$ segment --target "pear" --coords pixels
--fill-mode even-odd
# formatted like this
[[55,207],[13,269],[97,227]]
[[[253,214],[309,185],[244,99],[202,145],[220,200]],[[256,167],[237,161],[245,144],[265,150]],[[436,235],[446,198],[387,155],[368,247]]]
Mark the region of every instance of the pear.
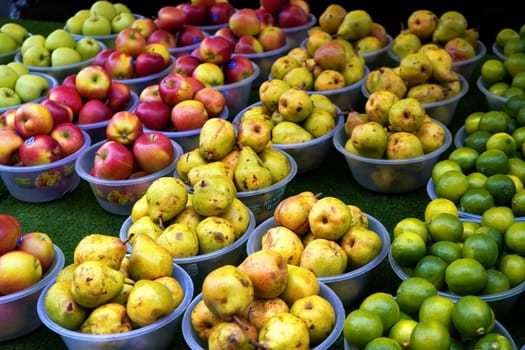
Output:
[[414,52],[416,53],[411,53],[402,58],[399,65],[399,74],[405,81],[408,86],[412,86],[424,83],[428,81],[432,75],[433,65],[429,58],[423,53]]
[[118,295],[108,301],[108,303],[117,303],[122,305],[126,305],[129,294],[135,282],[128,278],[125,278],[125,282],[122,289]]
[[293,68],[301,66],[301,62],[296,58],[288,55],[283,55],[285,56],[281,56],[274,61],[273,62],[270,69],[271,78],[280,80]]
[[435,151],[443,145],[445,141],[445,131],[443,127],[437,123],[433,121],[425,121],[421,126],[416,132],[416,136],[418,137],[422,144],[423,148],[423,152],[426,154]]
[[291,307],[295,301],[301,298],[312,295],[318,295],[320,290],[319,281],[313,271],[307,269],[301,266],[290,264],[288,264],[288,279],[286,289],[278,296],[286,302],[289,307]]
[[330,33],[323,30],[317,30],[317,31],[310,33],[307,38],[305,44],[306,51],[309,57],[314,57],[315,53],[319,47],[328,42],[332,41],[333,37]]
[[192,205],[197,213],[203,216],[221,215],[226,211],[233,201],[237,194],[237,190],[234,182],[230,176],[222,175],[213,175],[199,180],[194,186],[194,192],[192,198]]
[[149,215],[147,207],[147,201],[145,196],[141,196],[133,205],[131,210],[131,214],[130,214],[132,222],[135,222],[141,217]]
[[440,101],[442,101],[445,97],[445,89],[442,85],[434,83],[423,83],[410,87],[406,95],[407,98],[413,98],[424,104],[434,103]]
[[182,258],[196,256],[199,252],[199,243],[198,238],[194,230],[186,224],[182,223],[173,223],[166,227],[159,237],[155,241],[169,252],[173,258]]
[[[366,122],[369,121],[367,113],[361,113],[357,111],[353,110],[352,110],[348,112],[348,113],[345,120],[344,127],[345,133],[347,137],[350,137],[352,133],[355,126]],[[366,104],[365,102],[365,106],[366,108]]]
[[88,308],[94,308],[107,302],[119,294],[123,287],[124,281],[124,275],[121,271],[110,268],[108,265],[96,260],[87,260],[77,265],[73,273],[73,279],[70,286],[72,295],[76,302],[82,306]]
[[468,26],[468,22],[463,14],[457,11],[450,10],[445,12],[440,16],[436,27],[432,34],[432,41],[438,43],[444,43],[451,39],[455,37],[462,37]]
[[342,237],[349,227],[351,222],[351,215],[349,209],[342,199],[332,196],[327,196],[320,199],[314,203],[310,211],[308,218],[311,232],[318,238],[323,238],[335,241]]
[[365,112],[368,120],[376,122],[384,126],[388,126],[388,112],[393,104],[399,100],[399,97],[391,91],[385,90],[379,90],[371,93],[367,100],[365,104]]
[[373,20],[368,12],[364,10],[356,9],[348,12],[343,19],[336,33],[336,37],[342,38],[348,41],[353,42],[358,40],[366,36],[370,31],[372,27]]
[[429,10],[425,9],[420,9],[412,12],[409,16],[407,20],[407,27],[408,31],[417,35],[420,39],[424,40],[431,39],[432,35],[438,24],[439,20],[438,16],[433,12]]
[[252,302],[248,307],[246,311],[246,317],[247,321],[254,325],[257,330],[260,330],[269,318],[280,312],[289,312],[289,306],[282,298],[278,297],[272,298],[255,298]]
[[383,125],[375,121],[369,121],[359,124],[354,127],[349,141],[352,146],[361,156],[379,159],[383,158],[386,147],[388,134]]
[[379,50],[383,47],[382,43],[380,39],[374,36],[368,35],[358,40],[354,43],[354,47],[355,51],[362,55],[375,52]]
[[72,264],[67,265],[63,268],[59,272],[56,277],[56,282],[60,282],[65,281],[69,282],[72,281],[73,277],[73,272],[76,266],[74,263],[70,263]]
[[80,327],[80,332],[88,334],[116,334],[130,331],[133,329],[129,318],[126,312],[126,308],[124,305],[117,303],[108,303],[101,305],[94,309]]
[[333,331],[336,321],[336,312],[330,301],[319,295],[312,295],[298,300],[290,307],[290,313],[303,320],[306,324],[309,331],[310,344],[319,344],[329,336]]
[[233,179],[234,168],[228,163],[221,161],[212,161],[205,164],[195,166],[188,172],[187,176],[189,184],[193,187],[197,184],[197,182],[204,178],[208,178],[215,175],[223,175]]
[[253,191],[268,187],[273,183],[272,175],[269,169],[265,167],[258,155],[251,147],[246,146],[241,149],[237,166],[234,173],[234,179],[236,187],[240,191]]
[[228,246],[235,242],[236,238],[233,225],[229,220],[222,217],[214,216],[208,216],[201,221],[197,226],[195,230],[199,245],[199,254],[205,254],[213,252]]
[[332,102],[332,100],[326,95],[318,93],[313,93],[309,95],[312,102],[314,108],[317,108],[328,111],[335,119],[338,115],[338,108],[336,104]]
[[443,88],[443,100],[449,99],[457,95],[461,92],[463,87],[462,84],[461,80],[456,80],[450,82],[440,83],[440,84]]
[[278,110],[278,104],[281,94],[292,87],[285,81],[281,79],[284,75],[280,78],[276,78],[272,73],[272,79],[266,80],[259,86],[259,98],[262,104],[271,112]]
[[73,260],[76,265],[88,260],[97,260],[107,265],[113,269],[118,269],[126,253],[126,245],[118,237],[104,234],[94,233],[85,236],[79,241],[75,247],[73,254]]
[[222,158],[219,160],[226,163],[230,165],[234,170],[234,172],[237,165],[240,152],[240,149],[236,147],[235,148]]
[[126,311],[133,324],[143,327],[153,323],[158,320],[163,318],[173,312],[175,308],[173,299],[169,288],[160,282],[146,279],[141,279],[136,282],[129,295],[127,304],[126,305]]
[[279,313],[270,318],[259,331],[259,343],[261,347],[271,349],[306,349],[304,350],[310,349],[310,343],[309,332],[306,323],[301,319],[291,313]]
[[420,38],[414,33],[407,31],[405,31],[400,33],[393,38],[392,43],[391,50],[394,55],[401,59],[410,53],[416,52],[422,46],[422,42]]
[[159,223],[160,227],[164,229],[164,223],[170,220],[183,210],[186,205],[188,197],[188,193],[185,185],[182,180],[178,178],[165,176],[154,180],[147,189],[145,195],[147,200],[149,216],[155,221]]
[[136,281],[143,279],[153,279],[164,276],[168,276],[172,274],[173,268],[172,256],[168,251],[148,235],[141,233],[135,237],[135,239],[132,250],[129,257],[128,270],[129,276]]
[[321,14],[318,21],[319,25],[322,30],[331,34],[337,33],[337,31],[348,11],[342,6],[338,4],[329,4]]
[[314,272],[317,277],[326,277],[339,275],[345,272],[348,264],[348,258],[344,250],[336,241],[323,238],[316,238],[307,245],[305,247],[299,265]]
[[308,53],[305,47],[301,46],[297,46],[299,47],[294,47],[289,50],[291,51],[288,51],[287,55],[295,58],[303,65],[308,57],[309,57]]
[[318,74],[314,80],[314,91],[320,91],[335,90],[344,88],[346,85],[345,76],[341,73],[345,66],[339,71],[332,69],[325,69]]
[[346,205],[350,208],[351,216],[351,222],[350,227],[359,226],[363,227],[368,228],[368,218],[365,212],[359,207],[355,205],[349,204]]
[[464,38],[460,37],[456,37],[449,40],[445,43],[444,48],[451,56],[453,62],[457,62],[467,60],[472,58],[476,56],[476,50],[475,46]]
[[202,157],[208,161],[218,160],[222,158],[234,148],[236,140],[235,129],[230,121],[220,118],[209,118],[203,125],[199,134],[199,151]]
[[242,235],[246,233],[250,225],[251,220],[250,211],[246,204],[236,197],[228,208],[221,216],[222,217],[228,220],[232,223],[235,236],[235,240],[239,239]]
[[311,112],[313,108],[313,104],[307,92],[304,90],[293,88],[282,93],[279,99],[278,112],[283,116],[284,120],[298,123],[306,119]]
[[283,152],[276,149],[272,147],[268,147],[261,151],[258,155],[264,167],[270,171],[272,179],[273,184],[277,183],[285,178],[289,175],[292,170],[291,165],[287,157]]
[[314,136],[304,128],[300,125],[294,122],[290,121],[283,121],[276,124],[272,130],[272,136],[271,140],[273,144],[290,144],[301,143],[313,140]]
[[201,154],[198,148],[194,149],[186,152],[181,155],[178,159],[176,165],[176,170],[179,178],[185,182],[188,182],[188,173],[195,167],[199,165],[203,165],[209,163]]
[[195,230],[195,229],[198,224],[204,217],[198,213],[195,209],[193,205],[187,205],[176,217],[171,220],[171,224],[177,223],[181,223],[187,225],[192,229]]
[[78,328],[86,318],[88,314],[88,310],[76,302],[71,292],[71,282],[67,281],[57,281],[50,286],[44,297],[44,308],[47,315],[53,322],[60,326],[70,330],[77,330]]
[[406,159],[423,156],[424,155],[423,146],[421,142],[417,136],[413,133],[404,131],[400,131],[389,134],[387,146],[385,153],[385,158],[393,160],[398,159]]
[[223,322],[219,317],[209,309],[202,299],[196,303],[194,307],[191,311],[190,318],[191,325],[193,329],[196,333],[200,339],[207,341],[213,329],[218,325]]
[[[283,76],[282,80],[288,84],[290,88],[294,88],[309,91],[313,90],[314,85],[314,75],[311,68],[309,68],[306,66],[301,66],[293,68]],[[313,61],[313,57],[311,60]]]
[[313,57],[316,63],[324,70],[332,70],[341,71],[346,63],[346,49],[342,42],[338,40],[331,40],[318,47],[314,53]]
[[136,236],[140,233],[144,233],[148,235],[154,239],[158,238],[163,231],[163,229],[148,215],[141,218],[134,222],[129,226],[127,234],[128,241],[132,247]]
[[267,146],[271,138],[272,124],[267,123],[264,119],[260,119],[250,118],[242,121],[238,124],[237,145],[241,148],[244,146],[250,146],[254,151],[258,153]]
[[372,27],[368,35],[368,36],[372,36],[378,39],[382,48],[386,47],[389,43],[390,37],[389,39],[388,34],[386,28],[381,24],[377,22],[372,22]]
[[286,287],[288,276],[288,272],[286,259],[277,251],[264,249],[256,251],[248,255],[238,266],[240,270],[247,274],[252,282],[254,290],[254,294],[256,298],[271,298],[276,297],[282,293]]
[[422,50],[432,63],[433,67],[432,70],[432,77],[433,81],[438,83],[449,82],[459,80],[456,73],[452,70],[452,58],[448,52],[444,48],[438,47],[429,47],[429,48]]
[[163,276],[153,280],[159,282],[166,286],[169,289],[172,296],[174,308],[177,308],[181,303],[185,296],[185,292],[181,284],[175,277],[171,276]]
[[301,255],[304,249],[304,246],[299,236],[293,231],[283,226],[270,227],[261,237],[261,250],[267,249],[279,252],[286,260],[287,264],[299,265]]
[[313,205],[318,199],[317,195],[310,191],[304,191],[297,194],[289,196],[280,201],[275,208],[273,213],[274,221],[277,226],[284,226],[299,235],[303,235],[309,232],[310,230],[308,219],[308,215]]
[[417,131],[424,121],[426,114],[425,109],[421,102],[413,98],[403,98],[393,104],[390,108],[388,118],[390,126],[393,131],[400,131],[413,132]]
[[340,244],[348,257],[348,266],[352,269],[356,269],[367,264],[376,257],[377,257],[382,247],[382,241],[380,236],[375,232],[363,226],[352,226],[341,239]]
[[255,344],[257,340],[257,329],[252,325],[249,327],[243,327],[237,322],[232,321],[228,322],[222,322],[213,328],[208,338],[208,349],[224,349],[255,350],[256,348]]
[[387,90],[392,92],[398,96],[398,98],[402,98],[406,95],[407,88],[406,84],[402,78],[395,72],[393,68],[387,67],[380,67],[371,71],[370,71],[365,80],[365,84],[366,88],[369,93],[380,90]]
[[236,266],[228,264],[216,268],[207,274],[202,283],[202,297],[204,302],[209,309],[221,319],[225,321],[231,321],[235,316],[243,315],[250,304],[254,299],[254,287],[249,277]]

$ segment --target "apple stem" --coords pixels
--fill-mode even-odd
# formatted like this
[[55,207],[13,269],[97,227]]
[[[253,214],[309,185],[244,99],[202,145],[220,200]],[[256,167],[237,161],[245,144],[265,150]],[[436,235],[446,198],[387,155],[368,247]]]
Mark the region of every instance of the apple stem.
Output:
[[316,194],[315,195],[316,198],[320,198],[322,196],[322,192],[319,192]]

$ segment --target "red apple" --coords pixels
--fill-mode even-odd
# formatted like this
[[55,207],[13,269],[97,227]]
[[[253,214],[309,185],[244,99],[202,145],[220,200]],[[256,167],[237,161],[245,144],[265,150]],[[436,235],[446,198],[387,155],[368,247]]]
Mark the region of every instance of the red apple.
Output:
[[76,87],[75,78],[76,80],[76,73],[75,73],[67,75],[64,79],[63,79],[61,84],[59,85],[62,86],[63,86],[71,88],[75,90],[77,90]]
[[263,7],[260,7],[255,10],[258,18],[261,24],[261,29],[266,27],[275,25],[275,21],[276,15],[275,16],[267,9]]
[[123,180],[128,178],[135,170],[135,161],[134,156],[131,150],[117,141],[105,141],[96,152],[94,160],[94,173],[98,178],[110,180]]
[[193,5],[189,3],[179,3],[176,7],[182,10],[186,15],[186,19],[185,24],[190,25],[199,26],[206,25],[208,21],[207,13],[208,11],[206,7],[201,5]]
[[23,166],[32,166],[46,164],[56,161],[62,158],[61,149],[59,143],[54,138],[47,134],[38,134],[25,139],[19,149],[19,154],[20,160]]
[[225,81],[223,71],[220,66],[214,63],[207,62],[203,62],[196,67],[193,72],[191,76],[202,82],[206,86],[211,86],[211,87],[224,85]]
[[235,44],[233,52],[243,54],[254,54],[263,53],[264,49],[262,45],[256,37],[249,35],[244,35],[238,38]]
[[257,37],[262,46],[264,51],[269,51],[276,50],[283,47],[286,43],[286,33],[280,28],[276,26],[268,26],[263,28]]
[[216,25],[228,23],[230,16],[236,11],[234,6],[228,2],[220,2],[212,4],[208,9],[209,24]]
[[111,84],[111,77],[107,71],[102,66],[96,65],[91,65],[81,69],[76,75],[75,82],[78,93],[85,99],[105,99]]
[[170,119],[171,107],[162,101],[147,101],[143,102],[140,102],[135,110],[135,114],[139,117],[142,122],[144,127],[148,129],[162,131],[168,130],[170,123]]
[[102,101],[97,99],[91,99],[84,104],[80,110],[78,114],[78,124],[89,124],[96,123],[104,121],[109,120],[113,114],[113,112],[109,106]]
[[276,15],[284,8],[288,6],[290,4],[290,0],[260,0],[260,6],[270,12],[271,14]]
[[140,92],[139,97],[139,103],[141,102],[145,102],[158,101],[163,102],[162,98],[160,95],[159,88],[159,84],[153,84],[146,87]]
[[177,35],[176,39],[177,43],[177,47],[182,47],[194,45],[202,42],[206,35],[203,31],[195,26],[187,24],[180,29]]
[[0,114],[0,129],[5,128],[9,128],[13,130],[15,130],[14,118],[17,109],[13,109],[9,109]]
[[37,258],[40,262],[42,268],[42,272],[45,273],[53,263],[55,257],[54,250],[54,245],[52,240],[49,235],[43,232],[36,231],[23,234],[21,237],[16,249],[22,251],[29,253]]
[[173,73],[177,73],[186,76],[191,76],[193,71],[197,65],[198,66],[201,62],[200,59],[194,56],[188,55],[183,55],[176,58],[175,61],[172,71]]
[[35,135],[44,134],[49,134],[53,127],[53,118],[51,113],[47,107],[39,103],[27,103],[20,106],[16,111],[14,118],[15,130],[25,139]]
[[190,56],[191,56],[198,58],[202,63],[202,58],[200,54],[200,45],[198,46],[194,49],[191,51]]
[[68,122],[56,125],[51,132],[50,136],[56,140],[60,146],[61,150],[62,157],[68,156],[74,153],[80,149],[85,143],[84,136],[80,127],[73,123]]
[[159,28],[154,31],[147,39],[146,43],[148,44],[155,43],[159,43],[163,45],[168,48],[175,48],[177,45],[176,39],[175,35],[168,31],[164,29]]
[[129,27],[120,31],[117,35],[115,39],[115,50],[123,52],[135,57],[145,49],[146,43],[146,37],[142,35],[139,31]]
[[190,3],[193,5],[200,5],[209,8],[214,4],[216,3],[216,0],[190,0]]
[[230,28],[235,35],[239,37],[246,35],[256,36],[261,29],[261,23],[254,8],[242,8],[235,12],[231,15],[228,23]]
[[193,94],[197,93],[197,92],[207,86],[203,83],[203,82],[196,78],[192,76],[188,76],[187,78],[190,82],[192,84],[193,90]]
[[73,122],[74,116],[72,109],[68,105],[60,103],[56,101],[49,98],[46,98],[40,103],[46,107],[50,112],[52,116],[54,126],[55,126],[61,123],[68,122]]
[[230,40],[233,44],[235,44],[237,40],[237,38],[234,33],[233,33],[229,27],[222,27],[215,31],[214,35],[221,36],[225,38]]
[[148,17],[144,17],[142,18],[136,18],[130,27],[139,31],[143,36],[147,38],[158,28],[153,19]]
[[[56,102],[67,106],[72,110],[73,116],[77,115],[83,103],[82,98],[76,89],[76,84],[74,88],[63,84],[55,86],[48,91],[47,98]],[[70,78],[74,85],[74,77]]]
[[110,54],[117,50],[113,49],[115,48],[106,48],[98,53],[97,56],[96,54],[92,63],[94,65],[105,67],[105,63]]
[[131,146],[135,141],[143,132],[143,126],[141,120],[137,114],[127,111],[119,111],[110,118],[106,127],[106,139],[116,141],[126,146]]
[[160,28],[173,33],[177,32],[186,22],[187,15],[184,11],[176,6],[163,6],[158,10],[157,15],[157,26]]
[[158,53],[152,52],[142,52],[136,57],[135,62],[135,73],[136,77],[142,77],[150,75],[157,73],[161,71],[165,68],[165,61],[162,55]]
[[132,55],[128,53],[121,51],[117,50],[110,54],[107,59],[104,67],[107,72],[112,79],[129,79],[133,78],[135,74],[134,63],[134,59]]
[[309,16],[311,12],[310,6],[308,2],[305,0],[290,0],[290,5],[295,5],[302,8],[306,15]]
[[110,87],[108,91],[106,99],[106,103],[113,113],[123,110],[127,108],[131,100],[131,90],[129,86],[122,82],[112,80]]
[[219,116],[224,109],[226,105],[226,101],[225,97],[222,92],[214,88],[210,87],[206,87],[195,93],[193,99],[201,102],[204,106],[208,114],[208,117],[215,117]]
[[204,62],[214,63],[220,66],[226,63],[230,59],[233,52],[234,46],[232,42],[224,37],[213,35],[204,38],[199,46],[199,50],[201,59]]
[[179,102],[173,107],[171,111],[171,121],[176,131],[184,131],[197,129],[202,127],[202,126],[208,119],[208,114],[206,108],[202,102],[197,100],[192,99]]
[[193,95],[193,88],[190,82],[186,78],[185,76],[175,73],[171,73],[160,81],[159,86],[159,93],[162,98],[164,102],[171,106],[173,106],[179,102],[184,100],[191,99]]
[[[18,162],[18,156],[17,152],[19,148],[24,141],[24,139],[13,129],[5,128],[0,130],[0,164],[12,166]],[[1,234],[1,228],[0,231]]]
[[251,61],[246,57],[242,55],[235,55],[223,67],[224,79],[225,84],[229,84],[237,82],[245,79],[249,77],[254,74],[254,68]]
[[174,151],[172,143],[168,136],[167,136],[161,132],[151,131],[152,132],[147,132],[142,135],[134,142],[132,151],[138,166],[138,168],[149,173],[154,173],[163,169],[170,165],[174,159]]
[[0,213],[0,256],[9,251],[13,250],[16,246],[19,239],[22,235],[21,225],[18,219],[14,216]]
[[164,61],[164,67],[168,67],[172,62],[173,59],[168,47],[160,43],[150,43],[145,46],[144,52],[157,53],[161,55],[163,57]]
[[309,15],[305,11],[303,8],[297,5],[289,5],[282,10],[278,15],[277,19],[277,23],[278,27],[285,28],[295,27],[300,26],[307,24],[309,19]]

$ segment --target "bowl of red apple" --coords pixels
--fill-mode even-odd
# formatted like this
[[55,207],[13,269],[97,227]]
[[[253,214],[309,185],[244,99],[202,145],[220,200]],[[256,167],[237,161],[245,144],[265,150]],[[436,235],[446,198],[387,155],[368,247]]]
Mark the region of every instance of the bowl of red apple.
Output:
[[75,160],[91,145],[91,140],[88,134],[71,122],[55,122],[55,115],[53,111],[41,103],[30,102],[23,105],[16,110],[12,112],[12,122],[0,131],[2,142],[0,153],[0,176],[9,193],[18,200],[26,202],[48,202],[59,198],[76,189],[80,182],[80,178],[74,171]]

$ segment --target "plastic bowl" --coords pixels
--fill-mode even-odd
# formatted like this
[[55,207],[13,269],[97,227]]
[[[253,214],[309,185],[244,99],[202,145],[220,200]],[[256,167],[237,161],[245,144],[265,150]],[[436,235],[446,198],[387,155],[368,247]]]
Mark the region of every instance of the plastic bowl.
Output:
[[142,196],[153,181],[164,176],[171,176],[176,167],[177,160],[182,154],[182,148],[176,142],[172,140],[172,144],[174,149],[174,160],[169,166],[157,172],[144,176],[132,179],[120,180],[107,180],[94,177],[90,173],[94,163],[95,153],[106,140],[103,140],[91,146],[76,160],[75,169],[78,176],[88,182],[95,198],[100,206],[105,210],[111,213],[119,215],[130,215],[134,203]]
[[305,25],[294,27],[282,28],[286,35],[290,46],[290,48],[299,47],[302,41],[308,37],[308,30],[316,24],[317,20],[316,16],[310,13],[309,17],[309,21]]
[[[319,282],[324,283],[333,290],[342,302],[344,307],[348,308],[354,305],[363,295],[367,290],[370,273],[384,260],[390,248],[390,235],[382,223],[372,216],[366,213],[368,220],[368,228],[380,235],[382,242],[382,246],[378,255],[367,264],[361,267],[336,276],[318,277]],[[276,226],[273,216],[272,216],[257,226],[250,236],[247,243],[247,253],[250,254],[261,249],[261,239],[265,232],[269,229]]]
[[175,63],[175,59],[172,55],[170,58],[171,60],[170,64],[164,69],[162,71],[146,76],[137,78],[125,79],[114,79],[114,81],[120,82],[128,85],[130,89],[140,95],[141,91],[145,88],[150,85],[158,84],[164,77],[171,73],[172,70]]
[[[180,56],[190,55],[194,50],[200,46],[200,42],[198,42],[191,45],[177,47],[168,49],[169,53],[176,59]],[[201,29],[205,37],[209,36],[210,34],[205,30]]]
[[[202,283],[205,276],[210,272],[219,266],[230,264],[235,265],[239,264],[244,258],[246,249],[246,243],[249,237],[256,226],[255,217],[250,209],[250,220],[248,228],[243,235],[230,245],[216,251],[191,257],[179,258],[174,258],[173,262],[184,269],[190,276],[194,283],[195,293],[200,292]],[[132,219],[128,216],[120,228],[119,237],[123,240],[127,239],[129,227],[132,225]],[[132,249],[131,245],[127,243],[128,253]]]
[[[201,128],[191,130],[183,131],[160,131],[171,139],[177,142],[182,148],[183,152],[187,152],[192,150],[198,147],[199,143],[199,136]],[[224,109],[218,117],[218,118],[225,119],[229,119],[229,111],[226,105]],[[154,130],[144,128],[144,132],[149,132]]]
[[500,60],[504,61],[506,60],[506,56],[503,52],[503,49],[495,42],[494,42],[491,47],[491,49],[494,55],[498,57]]
[[[58,85],[58,82],[56,78],[51,75],[43,73],[37,72],[32,72],[28,74],[35,75],[37,75],[45,78],[47,81],[49,85],[49,89],[50,89]],[[17,109],[23,104],[19,104],[19,105],[10,106],[6,107],[0,107],[0,114],[8,110]],[[39,103],[43,101],[46,97],[47,93],[47,91],[45,91],[42,96],[34,100],[27,102],[34,102]]]
[[44,325],[52,331],[59,335],[68,349],[83,350],[101,350],[126,349],[130,350],[149,349],[167,349],[172,341],[183,314],[193,298],[194,289],[192,280],[185,270],[176,264],[173,264],[173,269],[172,276],[177,279],[184,291],[184,298],[176,309],[169,315],[149,325],[126,332],[113,334],[87,334],[72,330],[69,330],[58,325],[49,318],[44,308],[44,299],[47,292],[51,285],[50,283],[39,297],[37,307],[38,315]]
[[[320,283],[320,290],[319,295],[328,300],[335,309],[336,317],[336,322],[332,331],[324,341],[311,348],[313,350],[321,350],[330,348],[338,339],[343,330],[345,317],[345,310],[343,305],[337,295],[333,291],[333,290],[323,283]],[[193,300],[186,311],[184,313],[182,321],[182,331],[184,339],[190,348],[194,350],[203,350],[208,349],[208,345],[206,341],[201,339],[194,330],[191,323],[191,312],[202,299],[202,293],[199,293]]]
[[[68,76],[76,73],[83,68],[92,64],[94,60],[94,56],[93,58],[77,63],[63,66],[53,67],[43,67],[26,65],[30,72],[35,72],[44,73],[52,76],[60,83]],[[22,55],[21,51],[16,53],[14,60],[23,63],[22,59]],[[106,49],[106,45],[101,41],[97,41],[102,50]],[[78,39],[75,40],[78,41]]]
[[80,179],[74,170],[76,160],[90,147],[91,143],[89,135],[83,131],[85,142],[81,149],[74,153],[57,161],[47,164],[32,166],[12,166],[0,165],[0,177],[11,195],[18,200],[26,202],[47,202],[55,200],[76,189],[80,182]]
[[20,48],[18,48],[14,50],[9,52],[1,53],[0,56],[0,64],[6,64],[13,61],[16,55],[20,50]]
[[476,82],[478,90],[482,92],[486,99],[489,110],[503,110],[503,107],[508,98],[503,97],[495,94],[489,91],[489,84],[486,83],[480,75]]
[[0,319],[0,341],[8,341],[25,335],[36,329],[42,324],[37,314],[36,308],[38,299],[42,291],[49,283],[55,279],[57,275],[64,267],[65,259],[63,251],[54,243],[54,252],[55,258],[52,264],[39,282],[28,288],[8,295],[0,296],[0,313],[2,316]]
[[391,194],[398,193],[406,193],[417,189],[425,185],[427,181],[431,176],[432,170],[435,164],[452,143],[452,134],[444,124],[434,120],[444,128],[445,132],[445,140],[442,146],[438,149],[432,152],[419,157],[400,160],[377,159],[359,156],[347,151],[344,146],[348,138],[345,133],[344,126],[338,128],[333,138],[333,142],[337,150],[344,156],[350,171],[354,179],[362,186],[374,192]]
[[[272,147],[285,151],[293,157],[297,164],[297,174],[302,174],[317,168],[324,162],[328,153],[333,147],[332,139],[335,133],[336,128],[344,124],[344,116],[340,114],[337,118],[337,123],[335,128],[330,132],[322,136],[306,142],[289,144],[280,144],[272,143]],[[243,114],[253,107],[263,105],[260,101],[247,107],[238,113],[234,118],[233,123],[239,123]]]
[[[101,121],[96,123],[82,124],[76,123],[81,129],[87,132],[90,136],[93,144],[106,139],[106,127],[109,121],[110,120]],[[131,91],[131,97],[130,101],[126,110],[133,111],[139,103],[139,97],[135,91]]]
[[[448,99],[441,101],[429,103],[423,103],[426,113],[433,119],[439,121],[447,126],[450,125],[455,114],[457,107],[459,103],[460,99],[466,95],[469,89],[469,84],[467,80],[460,74],[458,74],[460,80],[462,88],[460,92],[454,96]],[[368,99],[371,93],[367,90],[366,84],[361,84],[361,90],[362,94]]]

